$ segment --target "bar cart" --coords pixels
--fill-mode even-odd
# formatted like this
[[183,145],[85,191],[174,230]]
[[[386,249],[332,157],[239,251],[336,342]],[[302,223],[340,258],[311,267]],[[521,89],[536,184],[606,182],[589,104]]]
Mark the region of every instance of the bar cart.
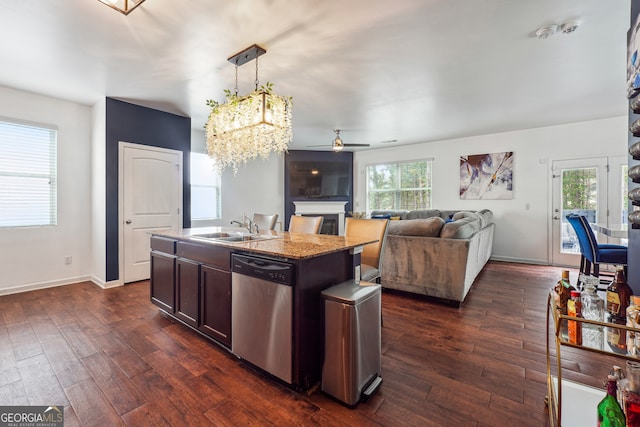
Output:
[[[554,297],[555,291],[551,289],[548,296],[547,303],[546,361],[547,367],[547,395],[545,399],[549,415],[549,425],[553,427],[589,426],[597,424],[595,416],[597,404],[604,396],[607,391],[603,388],[597,388],[564,379],[562,377],[561,347],[565,346],[572,347],[619,357],[626,360],[640,361],[640,356],[627,353],[626,342],[627,330],[640,335],[640,330],[620,323],[611,322],[607,319],[603,322],[565,315],[557,308]],[[583,336],[581,344],[570,342],[567,335],[567,325],[569,321],[574,321],[579,323],[583,329]],[[607,343],[606,334],[619,335],[624,334],[625,345],[612,346]],[[551,348],[555,344],[555,375],[552,361]],[[584,331],[590,332],[585,336]],[[590,412],[587,408],[593,408]]]

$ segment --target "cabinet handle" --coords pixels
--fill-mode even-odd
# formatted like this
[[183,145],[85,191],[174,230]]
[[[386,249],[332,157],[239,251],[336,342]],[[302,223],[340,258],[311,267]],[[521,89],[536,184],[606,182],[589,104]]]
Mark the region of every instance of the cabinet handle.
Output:
[[131,224],[132,222],[133,221],[129,219],[124,222],[127,224]]

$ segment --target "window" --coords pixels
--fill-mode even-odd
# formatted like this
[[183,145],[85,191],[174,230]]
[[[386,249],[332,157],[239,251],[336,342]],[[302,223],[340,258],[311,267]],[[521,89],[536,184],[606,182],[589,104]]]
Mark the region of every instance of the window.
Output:
[[191,212],[192,226],[206,226],[207,221],[215,220],[221,218],[221,182],[220,175],[214,167],[214,161],[206,154],[192,152],[190,157],[191,161]]
[[55,128],[43,125],[29,124],[0,118],[0,227],[40,226],[57,225],[57,174],[56,170],[57,144],[57,132]]
[[367,211],[378,210],[408,210],[427,209],[431,207],[432,184],[432,159],[415,162],[393,163],[371,165],[367,166]]

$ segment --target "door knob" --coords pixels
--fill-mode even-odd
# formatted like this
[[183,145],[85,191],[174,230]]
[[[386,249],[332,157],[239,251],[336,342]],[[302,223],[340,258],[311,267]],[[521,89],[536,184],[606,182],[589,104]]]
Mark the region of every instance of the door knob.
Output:
[[560,219],[560,217],[558,216],[554,216],[553,219],[556,220]]
[[131,224],[132,222],[133,221],[129,219],[124,222],[127,224]]

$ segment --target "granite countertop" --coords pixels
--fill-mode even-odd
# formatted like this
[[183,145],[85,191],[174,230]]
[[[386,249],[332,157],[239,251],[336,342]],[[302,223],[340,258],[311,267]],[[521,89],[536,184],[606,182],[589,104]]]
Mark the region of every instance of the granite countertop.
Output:
[[293,259],[304,259],[346,250],[376,242],[377,238],[349,238],[342,236],[315,234],[295,233],[272,231],[261,231],[257,236],[267,236],[265,240],[254,240],[235,242],[198,237],[198,235],[220,232],[249,234],[247,230],[239,227],[203,227],[205,228],[182,229],[175,231],[167,231],[151,232],[155,235],[180,240],[207,244],[251,252]]

